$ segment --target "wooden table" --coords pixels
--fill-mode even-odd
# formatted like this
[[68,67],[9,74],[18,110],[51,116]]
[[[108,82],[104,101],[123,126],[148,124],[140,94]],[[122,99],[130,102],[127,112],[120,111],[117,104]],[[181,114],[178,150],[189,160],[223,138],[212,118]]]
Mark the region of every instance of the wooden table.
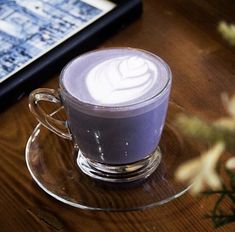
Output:
[[[223,113],[220,101],[220,95],[223,91],[234,93],[235,80],[234,51],[221,37],[217,31],[217,25],[220,20],[235,21],[235,2],[227,0],[213,0],[209,1],[193,0],[189,1],[185,0],[144,0],[144,11],[142,17],[106,40],[100,47],[119,46],[126,46],[142,48],[157,54],[168,62],[173,72],[173,85],[171,99],[193,113],[199,113],[208,117],[216,117]],[[62,204],[46,194],[34,183],[26,167],[24,153],[26,142],[37,122],[28,110],[27,97],[25,97],[0,114],[0,201],[0,232],[21,231],[140,231],[214,231],[210,221],[203,218],[204,214],[210,210],[213,205],[213,198],[196,200],[187,193],[179,198],[160,207],[139,211],[122,213],[94,212],[76,209]],[[56,88],[58,83],[58,75],[54,75],[43,87]],[[230,224],[216,231],[235,231],[235,224]]]

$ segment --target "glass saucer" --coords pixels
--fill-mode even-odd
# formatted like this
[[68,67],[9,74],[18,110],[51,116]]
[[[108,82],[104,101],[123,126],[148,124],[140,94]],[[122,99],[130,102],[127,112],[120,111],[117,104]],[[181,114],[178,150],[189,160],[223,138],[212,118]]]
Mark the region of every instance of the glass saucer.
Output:
[[63,139],[54,134],[45,128],[40,124],[35,128],[27,143],[25,153],[27,166],[32,177],[39,186],[47,193],[56,199],[66,204],[82,209],[109,211],[126,211],[143,209],[151,207],[155,207],[166,203],[180,196],[190,188],[191,184],[184,184],[176,182],[174,178],[174,174],[179,165],[187,160],[197,156],[200,152],[200,147],[192,140],[181,133],[174,125],[174,120],[177,114],[184,111],[180,106],[170,103],[166,122],[159,146],[162,153],[162,159],[160,164],[154,172],[146,179],[139,182],[123,183],[108,183],[95,180],[87,176],[80,171],[76,163],[77,154],[74,150],[71,141]]

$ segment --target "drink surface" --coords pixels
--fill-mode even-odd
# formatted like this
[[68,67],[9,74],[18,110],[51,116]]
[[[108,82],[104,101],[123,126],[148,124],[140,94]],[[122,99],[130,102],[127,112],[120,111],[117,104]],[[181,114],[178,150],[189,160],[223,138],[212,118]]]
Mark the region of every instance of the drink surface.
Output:
[[150,53],[135,49],[125,48],[113,48],[111,49],[99,50],[85,54],[72,61],[64,70],[62,76],[62,81],[65,88],[73,97],[82,102],[95,105],[120,107],[142,102],[151,98],[162,92],[169,82],[169,71],[167,65],[159,58]]

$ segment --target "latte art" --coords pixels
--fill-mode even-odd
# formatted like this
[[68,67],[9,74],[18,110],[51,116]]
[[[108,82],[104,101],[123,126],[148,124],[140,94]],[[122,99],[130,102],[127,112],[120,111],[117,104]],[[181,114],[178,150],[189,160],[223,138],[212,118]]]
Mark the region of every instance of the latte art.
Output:
[[134,56],[120,56],[102,62],[93,67],[87,74],[86,81],[86,86],[89,93],[93,99],[97,102],[104,104],[115,104],[128,102],[139,98],[149,92],[156,84],[158,75],[158,71],[155,64],[149,60],[140,57]]
[[132,106],[137,109],[142,105],[138,103],[147,103],[147,101],[156,97],[160,99],[162,95],[168,88],[171,84],[169,77],[169,71],[164,61],[151,53],[136,49],[126,48],[111,48],[109,49],[99,50],[82,55],[74,60],[64,69],[61,81],[63,87],[67,90],[68,94],[72,96],[75,101],[82,103],[87,103],[87,108],[91,107],[96,113],[97,107],[103,107],[111,110],[112,106],[114,111],[123,111],[122,107],[126,106],[125,110],[128,109]]

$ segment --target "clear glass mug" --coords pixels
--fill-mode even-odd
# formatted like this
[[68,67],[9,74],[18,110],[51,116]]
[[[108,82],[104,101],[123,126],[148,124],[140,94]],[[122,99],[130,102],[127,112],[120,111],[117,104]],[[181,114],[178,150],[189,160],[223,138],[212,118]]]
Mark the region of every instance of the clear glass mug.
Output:
[[[120,49],[118,48],[104,49],[89,52],[76,58],[67,64],[60,75],[59,90],[42,88],[34,90],[29,97],[29,107],[34,116],[47,128],[61,137],[72,141],[78,153],[76,162],[82,172],[93,178],[110,182],[127,182],[146,178],[156,169],[161,159],[161,153],[158,147],[165,121],[168,105],[172,79],[171,71],[166,63],[159,57],[146,51],[128,48],[119,48],[125,49],[129,52],[133,50],[138,52],[145,53],[153,57],[165,70],[167,76],[167,80],[163,88],[158,91],[154,96],[141,102],[134,104],[116,107],[91,104],[83,102],[73,96],[68,90],[64,84],[64,78],[75,73],[82,57],[95,55],[100,52],[111,52],[112,49]],[[39,101],[48,101],[54,103],[59,103],[64,107],[67,118],[66,122],[55,119],[44,111],[40,106]]]

